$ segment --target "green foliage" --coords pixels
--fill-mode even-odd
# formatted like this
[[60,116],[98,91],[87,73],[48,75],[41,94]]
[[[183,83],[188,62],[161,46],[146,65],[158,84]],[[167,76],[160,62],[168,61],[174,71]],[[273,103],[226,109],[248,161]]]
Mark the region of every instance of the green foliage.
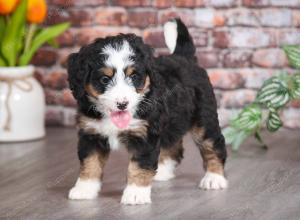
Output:
[[64,32],[69,26],[69,23],[64,23],[56,25],[46,28],[40,31],[34,38],[32,42],[32,44],[29,50],[24,52],[24,53],[20,58],[20,65],[27,65],[30,61],[32,57],[39,47],[40,47],[45,43]]
[[293,67],[297,69],[300,69],[300,45],[292,45],[288,46],[285,46],[284,49],[287,55],[289,62],[289,64]]
[[20,43],[22,39],[21,31],[23,30],[22,28],[25,24],[26,18],[27,0],[23,0],[19,5],[16,10],[8,21],[6,25],[5,24],[5,29],[2,41],[1,42],[1,50],[2,54],[6,60],[9,67],[10,66],[15,66],[17,61],[17,55],[19,51],[20,47]]
[[[18,6],[11,16],[4,17],[0,15],[0,66],[17,66],[28,65],[30,61],[35,53],[43,44],[48,43],[51,45],[57,45],[54,39],[63,32],[69,27],[69,23],[64,23],[45,28],[39,28],[34,24],[27,24],[26,22],[27,0],[21,0]],[[37,32],[36,28],[39,30]]]
[[[292,75],[285,73],[281,73],[265,81],[257,94],[255,101],[251,104],[243,109],[240,113],[231,120],[228,127],[223,130],[226,141],[227,144],[231,144],[233,150],[238,150],[240,146],[246,138],[252,135],[265,147],[266,147],[260,134],[263,126],[265,124],[268,131],[275,132],[282,127],[283,124],[280,118],[280,110],[286,106],[292,100],[300,98],[300,73]],[[290,64],[294,67],[300,69],[300,44],[295,46],[287,46],[283,48],[287,54]]]

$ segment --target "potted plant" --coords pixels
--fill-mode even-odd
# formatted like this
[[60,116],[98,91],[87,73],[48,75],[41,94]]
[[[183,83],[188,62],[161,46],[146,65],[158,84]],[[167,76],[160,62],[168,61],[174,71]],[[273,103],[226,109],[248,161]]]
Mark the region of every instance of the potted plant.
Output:
[[22,141],[42,138],[45,134],[44,122],[45,104],[45,99],[42,87],[33,76],[34,70],[34,66],[29,64],[33,56],[40,47],[46,43],[54,45],[54,38],[63,32],[69,27],[68,23],[59,24],[49,27],[43,27],[38,24],[43,22],[47,13],[47,6],[45,0],[0,0],[0,142]]

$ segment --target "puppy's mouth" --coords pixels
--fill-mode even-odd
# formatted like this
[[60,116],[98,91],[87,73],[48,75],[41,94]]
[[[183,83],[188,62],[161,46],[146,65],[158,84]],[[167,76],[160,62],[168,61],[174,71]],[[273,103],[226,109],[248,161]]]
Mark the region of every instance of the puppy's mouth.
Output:
[[115,126],[121,129],[125,129],[124,128],[128,127],[129,123],[131,119],[131,114],[127,111],[112,111],[110,115],[111,120]]

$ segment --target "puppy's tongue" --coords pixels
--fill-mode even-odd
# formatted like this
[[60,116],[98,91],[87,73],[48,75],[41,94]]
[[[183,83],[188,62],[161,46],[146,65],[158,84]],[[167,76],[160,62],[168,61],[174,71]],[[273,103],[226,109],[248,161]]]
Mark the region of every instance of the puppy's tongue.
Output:
[[127,111],[114,111],[116,112],[112,112],[110,116],[111,116],[111,119],[114,124],[119,128],[126,128],[128,125],[131,119],[131,116],[129,112]]

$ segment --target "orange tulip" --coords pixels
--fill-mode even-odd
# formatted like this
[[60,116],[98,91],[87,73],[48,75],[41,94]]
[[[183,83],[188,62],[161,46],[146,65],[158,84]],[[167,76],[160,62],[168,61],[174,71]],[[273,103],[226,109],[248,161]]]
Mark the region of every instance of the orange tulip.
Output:
[[19,1],[17,0],[0,0],[0,14],[3,15],[10,14],[16,7]]
[[31,23],[39,23],[43,22],[46,16],[47,12],[47,6],[45,0],[28,0],[27,16],[27,20]]

